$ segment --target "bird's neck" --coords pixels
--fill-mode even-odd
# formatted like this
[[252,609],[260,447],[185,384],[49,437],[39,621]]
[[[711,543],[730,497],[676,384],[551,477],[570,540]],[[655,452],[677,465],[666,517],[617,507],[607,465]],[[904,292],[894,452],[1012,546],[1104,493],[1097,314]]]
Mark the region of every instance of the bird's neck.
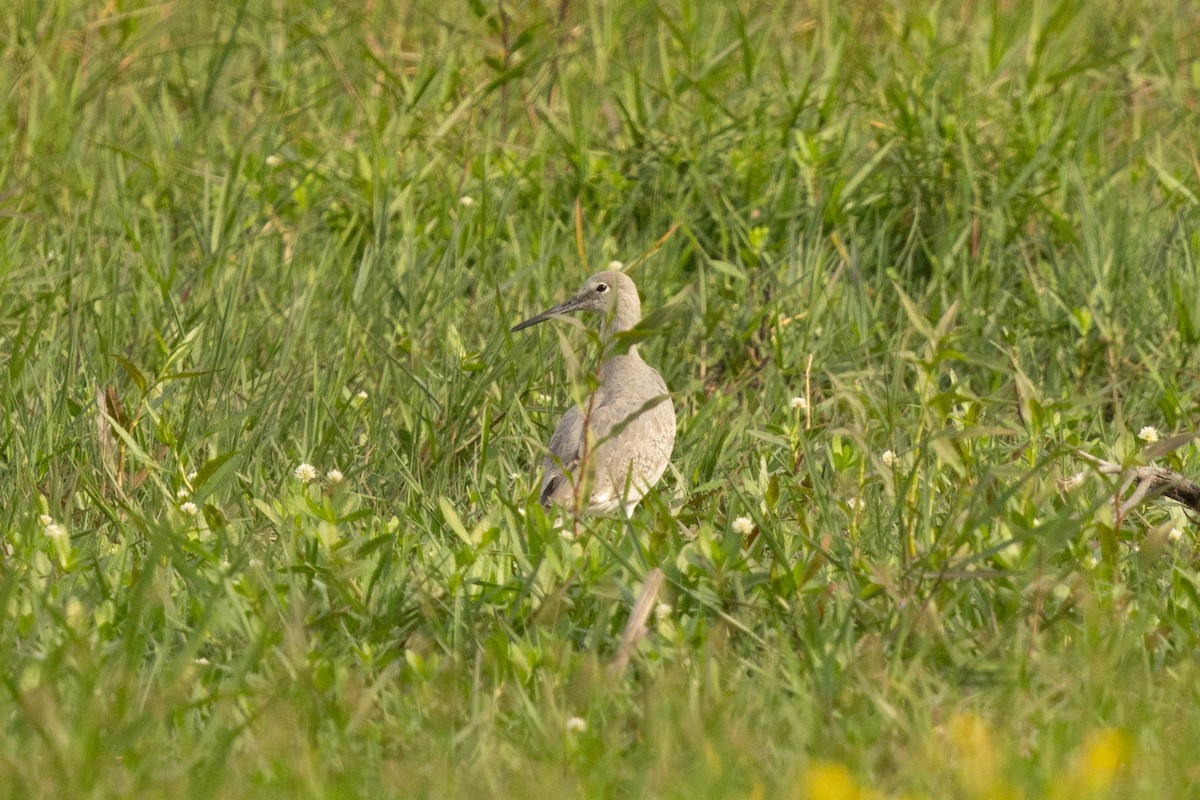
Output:
[[622,366],[641,361],[636,345],[632,344],[619,354],[614,352],[614,340],[618,334],[633,329],[640,320],[640,308],[626,304],[618,304],[611,316],[603,317],[600,326],[601,350],[601,364],[600,368],[601,378]]
[[611,353],[606,346],[602,354],[599,369],[599,378],[602,384],[607,377],[635,364],[643,363],[635,345],[631,345],[625,353]]
[[618,307],[611,317],[602,317],[600,325],[601,340],[606,346],[614,335],[634,328],[640,320],[640,313],[630,313],[626,308]]

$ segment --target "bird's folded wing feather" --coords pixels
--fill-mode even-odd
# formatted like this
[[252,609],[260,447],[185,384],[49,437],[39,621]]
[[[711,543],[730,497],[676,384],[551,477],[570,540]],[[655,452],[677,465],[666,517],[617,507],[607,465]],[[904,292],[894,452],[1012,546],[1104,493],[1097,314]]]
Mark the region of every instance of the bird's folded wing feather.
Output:
[[582,410],[577,406],[573,406],[561,418],[549,442],[548,453],[544,463],[544,476],[540,502],[545,506],[554,501],[563,500],[558,494],[565,489],[569,489],[569,483],[565,479],[565,473],[575,469],[579,461],[582,441]]
[[[643,401],[635,396],[616,402],[598,402],[593,405],[589,418],[592,446],[596,448],[594,465],[600,474],[612,474],[617,481],[632,467],[635,475],[656,480],[662,469],[654,469],[670,452],[674,439],[674,416],[670,409],[670,398],[665,392]],[[576,405],[565,413],[550,440],[540,500],[544,506],[554,502],[562,503],[570,500],[571,484],[566,475],[578,467],[582,454],[584,411]],[[664,427],[655,411],[665,402],[670,423]]]

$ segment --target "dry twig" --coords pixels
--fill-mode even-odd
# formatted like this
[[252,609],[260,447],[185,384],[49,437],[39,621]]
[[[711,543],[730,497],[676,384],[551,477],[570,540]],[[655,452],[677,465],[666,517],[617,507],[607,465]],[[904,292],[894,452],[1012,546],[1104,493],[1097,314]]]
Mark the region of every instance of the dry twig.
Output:
[[646,633],[646,622],[655,605],[656,598],[664,580],[664,575],[661,569],[656,567],[648,572],[641,591],[627,621],[617,653],[610,666],[611,675],[618,678],[623,674],[638,643]]
[[[1122,495],[1132,485],[1135,489],[1119,506],[1118,512],[1121,517],[1144,501],[1162,496],[1175,500],[1192,511],[1200,513],[1200,486],[1175,471],[1154,465],[1126,466],[1105,460],[1080,451],[1077,456],[1093,464],[1093,469],[1081,471],[1059,482],[1064,489],[1071,489],[1081,484],[1090,473],[1122,476],[1123,480],[1117,496]],[[1189,433],[1173,437],[1146,449],[1144,455],[1151,458],[1160,457],[1196,438],[1196,434]]]

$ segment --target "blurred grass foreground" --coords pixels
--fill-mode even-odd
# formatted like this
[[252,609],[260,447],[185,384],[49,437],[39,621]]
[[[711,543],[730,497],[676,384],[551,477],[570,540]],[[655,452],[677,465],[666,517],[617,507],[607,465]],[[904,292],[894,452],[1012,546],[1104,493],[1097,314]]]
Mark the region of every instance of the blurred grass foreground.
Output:
[[[1157,498],[1124,509],[1122,476],[1094,474],[1080,453],[1133,467],[1149,443],[1195,430],[1200,382],[1200,14],[1182,1],[915,3],[638,0],[153,3],[17,0],[0,10],[0,792],[14,798],[192,797],[1107,798],[1200,796],[1200,560],[1196,526],[1179,505]],[[585,333],[558,323],[514,339],[507,329],[615,260],[633,269],[648,314],[641,351],[670,385],[680,424],[672,469],[630,520],[583,519],[581,537],[563,536],[537,505],[535,471],[554,421],[589,385],[594,348]],[[667,577],[645,635],[622,675],[607,669],[645,575],[657,566]],[[1157,463],[1197,479],[1200,456],[1193,441]]]

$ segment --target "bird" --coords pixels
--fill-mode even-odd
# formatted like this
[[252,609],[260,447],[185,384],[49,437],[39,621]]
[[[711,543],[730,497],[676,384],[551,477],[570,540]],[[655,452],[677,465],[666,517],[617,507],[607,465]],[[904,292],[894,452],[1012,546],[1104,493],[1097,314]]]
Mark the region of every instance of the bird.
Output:
[[668,388],[660,373],[641,359],[635,343],[623,351],[618,334],[633,329],[641,319],[641,306],[636,284],[625,273],[609,270],[590,276],[575,296],[512,327],[511,332],[518,332],[560,315],[582,312],[600,316],[601,349],[597,388],[582,404],[571,407],[560,419],[549,441],[539,501],[547,512],[554,505],[571,508],[580,496],[582,509],[590,513],[611,514],[620,510],[628,518],[648,491],[657,483],[668,467],[676,435],[676,419]]

